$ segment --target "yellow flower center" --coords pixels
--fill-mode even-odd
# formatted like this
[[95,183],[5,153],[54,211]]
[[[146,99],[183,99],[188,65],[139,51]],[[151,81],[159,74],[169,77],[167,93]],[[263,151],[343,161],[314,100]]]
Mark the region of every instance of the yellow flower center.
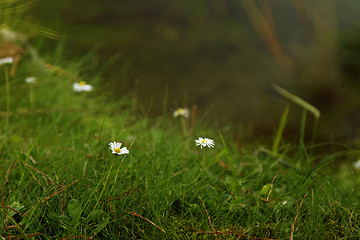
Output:
[[202,143],[206,143],[206,140],[204,139],[200,142]]
[[120,148],[116,148],[113,150],[117,153],[120,153]]
[[80,80],[79,85],[82,86],[86,85],[86,82],[85,81],[81,81]]

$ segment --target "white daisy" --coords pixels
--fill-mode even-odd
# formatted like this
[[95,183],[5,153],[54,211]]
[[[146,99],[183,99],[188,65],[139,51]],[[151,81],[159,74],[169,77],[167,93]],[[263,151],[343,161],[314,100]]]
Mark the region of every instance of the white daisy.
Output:
[[73,90],[76,92],[80,92],[84,91],[89,92],[87,91],[92,91],[93,87],[94,86],[90,85],[83,81],[80,81],[78,84],[77,82],[73,84]]
[[129,150],[125,147],[121,148],[122,143],[118,142],[110,142],[109,144],[109,148],[112,152],[113,154],[118,155],[125,154],[129,154]]
[[36,82],[36,78],[34,77],[27,77],[26,79],[25,77],[25,82],[31,84],[31,83],[35,83]]
[[188,109],[184,108],[179,108],[175,111],[174,111],[173,115],[175,116],[173,117],[177,117],[181,116],[187,118],[188,118],[190,114]]
[[13,57],[4,57],[6,58],[1,58],[0,61],[0,65],[11,64],[12,64],[14,60]]
[[207,138],[203,138],[199,137],[201,138],[195,140],[196,144],[196,146],[199,146],[199,144],[202,150],[202,148],[208,146],[206,147],[212,148],[216,145],[215,144],[214,140]]

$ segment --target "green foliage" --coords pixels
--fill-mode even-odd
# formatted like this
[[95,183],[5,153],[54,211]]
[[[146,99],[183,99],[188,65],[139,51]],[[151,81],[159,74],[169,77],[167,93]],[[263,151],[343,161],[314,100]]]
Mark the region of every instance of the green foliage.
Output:
[[[210,129],[204,124],[194,123],[193,134],[182,135],[183,126],[164,109],[162,117],[153,118],[135,112],[128,95],[116,101],[109,101],[107,92],[98,91],[101,85],[96,64],[86,71],[94,73],[86,75],[84,69],[90,65],[95,55],[89,55],[69,61],[63,61],[58,53],[55,61],[52,55],[42,56],[45,62],[57,62],[58,66],[36,74],[37,82],[30,85],[24,82],[24,78],[30,74],[27,65],[32,60],[25,56],[19,65],[15,76],[9,78],[10,91],[5,86],[5,69],[0,65],[0,103],[7,103],[6,92],[11,96],[10,108],[5,104],[0,104],[0,165],[1,201],[0,236],[7,237],[52,239],[67,238],[118,239],[205,239],[214,238],[223,239],[254,238],[287,239],[292,235],[299,239],[316,239],[356,238],[359,234],[359,193],[354,188],[359,182],[358,173],[345,161],[358,157],[358,152],[349,148],[335,153],[319,154],[307,154],[311,148],[304,144],[286,144],[282,139],[280,130],[275,145],[276,155],[264,148],[248,145],[242,149],[236,144],[230,131]],[[112,156],[108,148],[109,141],[119,141],[131,151],[125,158]],[[199,136],[214,138],[217,146],[213,149],[206,149],[206,154],[195,146],[194,139]],[[94,86],[94,92],[74,92],[71,85],[85,76],[88,83]],[[284,129],[287,111],[284,122],[279,125]],[[303,163],[309,158],[309,166]],[[8,117],[8,128],[4,127]],[[335,165],[341,159],[342,164]]]

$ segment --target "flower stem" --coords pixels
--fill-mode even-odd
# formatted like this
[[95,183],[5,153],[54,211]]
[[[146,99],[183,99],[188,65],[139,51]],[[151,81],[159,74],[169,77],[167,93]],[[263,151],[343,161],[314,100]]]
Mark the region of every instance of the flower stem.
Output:
[[10,106],[11,98],[10,91],[9,70],[7,66],[5,66],[5,72],[6,90],[6,99],[7,105],[6,114],[5,131],[8,132],[8,128],[10,116]]
[[120,168],[126,156],[127,155],[124,155],[117,170],[116,176],[115,176],[113,185],[110,191],[111,193],[117,181],[118,176]]
[[205,153],[205,149],[203,149],[202,152],[202,160],[201,163],[204,171],[207,167],[206,164]]
[[31,85],[29,88],[29,93],[30,107],[31,112],[34,108],[33,106],[34,104],[34,100],[33,89]]
[[97,201],[93,209],[94,210],[96,209],[97,205],[98,205],[101,198],[103,194],[107,184],[109,177],[115,161],[112,161],[112,163],[108,172],[103,188]]
[[185,138],[187,137],[187,132],[186,121],[185,117],[183,117],[181,118],[182,132],[182,137]]

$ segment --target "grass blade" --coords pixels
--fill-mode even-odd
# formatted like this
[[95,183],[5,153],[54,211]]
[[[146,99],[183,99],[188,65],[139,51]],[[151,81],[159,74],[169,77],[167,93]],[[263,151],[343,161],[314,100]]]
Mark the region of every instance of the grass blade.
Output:
[[286,98],[301,106],[303,108],[307,110],[312,113],[315,117],[315,118],[319,118],[320,116],[320,111],[315,107],[309,103],[295,95],[286,90],[275,84],[274,83],[273,88],[274,90]]
[[277,152],[280,142],[282,138],[282,134],[284,130],[286,124],[288,113],[291,107],[287,106],[284,111],[281,118],[279,127],[276,133],[276,136],[273,143],[272,153],[275,155],[277,154]]

